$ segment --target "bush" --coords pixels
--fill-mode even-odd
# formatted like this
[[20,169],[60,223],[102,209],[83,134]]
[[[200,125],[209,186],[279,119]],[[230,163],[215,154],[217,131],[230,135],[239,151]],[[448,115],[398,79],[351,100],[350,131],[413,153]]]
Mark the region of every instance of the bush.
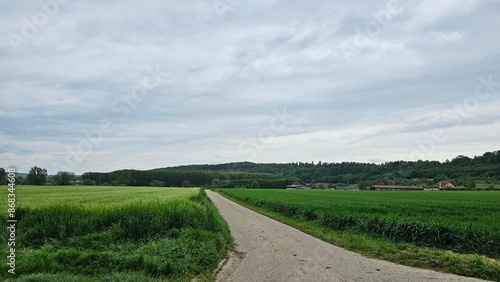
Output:
[[259,182],[257,181],[252,181],[250,188],[259,188],[260,186],[259,187]]
[[232,181],[228,180],[223,180],[220,185],[221,188],[234,188],[234,183]]
[[212,187],[215,188],[220,188],[221,184],[220,180],[218,179],[214,179],[212,182]]
[[165,186],[165,182],[157,180],[153,180],[150,184],[150,186],[155,187],[163,187]]
[[96,182],[93,180],[88,179],[84,179],[82,182],[83,185],[88,186],[92,186],[96,185]]

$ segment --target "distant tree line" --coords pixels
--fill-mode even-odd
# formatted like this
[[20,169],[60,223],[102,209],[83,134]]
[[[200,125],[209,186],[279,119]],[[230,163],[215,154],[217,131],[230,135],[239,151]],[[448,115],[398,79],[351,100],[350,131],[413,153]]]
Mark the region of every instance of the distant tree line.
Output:
[[[471,158],[466,156],[460,155],[444,162],[432,161],[396,161],[379,164],[347,162],[340,163],[314,162],[304,162],[260,164],[248,162],[242,162],[212,165],[191,165],[156,169],[144,171],[134,170],[120,170],[106,173],[98,172],[87,172],[82,175],[81,180],[83,185],[109,185],[174,187],[179,186],[188,187],[192,186],[213,187],[274,188],[282,188],[294,182],[301,183],[333,183],[339,185],[357,185],[362,189],[366,189],[373,184],[404,185],[433,185],[442,180],[453,180],[455,184],[469,188],[474,188],[476,181],[481,180],[487,184],[496,182],[500,180],[500,151],[495,151]],[[76,177],[74,173],[61,171],[52,177],[48,177],[47,172],[44,168],[33,166],[25,178],[18,177],[17,184],[42,185],[49,183],[55,185],[70,185],[75,183]],[[5,169],[0,168],[0,184],[6,183]]]
[[[46,169],[37,166],[33,166],[25,177],[19,176],[16,177],[16,184],[35,185],[43,185],[47,184],[58,185],[71,185],[75,184],[76,178],[74,172],[68,172],[60,171],[55,175],[49,178],[48,174]],[[4,168],[0,168],[0,185],[4,185],[7,181],[5,176],[6,176]]]
[[82,181],[84,185],[101,185],[124,186],[154,186],[159,187],[163,186],[174,187],[178,186],[187,187],[193,186],[212,187],[219,187],[232,188],[236,187],[255,188],[263,187],[270,188],[283,188],[298,179],[283,179],[278,176],[267,173],[250,173],[238,171],[203,171],[199,170],[187,171],[176,171],[160,169],[146,171],[134,170],[120,170],[107,173],[95,172],[87,172],[82,175]]
[[317,162],[305,162],[258,164],[249,162],[244,162],[210,165],[191,165],[167,168],[161,169],[167,171],[198,171],[256,173],[266,173],[281,179],[299,179],[305,183],[316,183],[320,182],[346,184],[358,184],[364,187],[374,184],[415,185],[423,184],[433,185],[442,180],[452,180],[458,185],[474,188],[474,181],[478,180],[491,181],[500,181],[500,151],[495,151],[471,158],[466,156],[460,155],[449,161],[442,162],[436,161],[396,161],[379,164],[348,162],[337,163]]
[[266,179],[255,179],[233,180],[225,180],[221,181],[218,179],[214,179],[209,187],[216,188],[245,188],[256,189],[263,188],[284,189],[288,185],[297,180],[295,179],[276,179],[272,180]]

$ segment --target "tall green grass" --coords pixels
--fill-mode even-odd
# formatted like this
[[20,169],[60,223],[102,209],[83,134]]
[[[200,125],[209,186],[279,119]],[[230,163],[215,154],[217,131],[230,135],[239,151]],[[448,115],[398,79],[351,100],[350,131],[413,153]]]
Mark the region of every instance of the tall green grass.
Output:
[[254,191],[246,190],[220,190],[221,193],[226,194],[233,198],[288,216],[301,218],[317,222],[324,226],[337,230],[348,230],[401,242],[409,242],[420,246],[438,248],[463,253],[477,254],[500,260],[500,194],[496,192],[446,192],[440,191],[406,192],[382,192],[378,191],[356,192],[328,191],[301,191],[279,190]]
[[[218,262],[226,253],[226,249],[231,240],[228,226],[202,190],[194,189],[191,197],[178,197],[168,200],[145,198],[145,200],[126,201],[122,204],[94,205],[70,204],[53,204],[32,208],[25,204],[17,209],[18,226],[16,232],[17,281],[148,281],[159,280],[188,281],[197,275],[209,273],[216,268]],[[8,266],[1,263],[0,276],[3,279],[13,278],[7,272]],[[5,222],[7,218],[2,215],[2,244],[6,246]],[[166,188],[160,192],[169,193]]]

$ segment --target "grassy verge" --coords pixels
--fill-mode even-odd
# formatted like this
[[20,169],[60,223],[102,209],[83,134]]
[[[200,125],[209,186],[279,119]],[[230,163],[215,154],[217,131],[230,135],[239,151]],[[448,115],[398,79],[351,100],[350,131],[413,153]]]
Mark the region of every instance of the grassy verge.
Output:
[[[91,205],[73,204],[53,204],[32,208],[27,203],[17,209],[16,214],[18,222],[16,244],[16,276],[8,273],[9,266],[3,262],[0,267],[0,278],[4,281],[189,281],[196,276],[202,277],[201,281],[210,281],[214,278],[212,274],[218,263],[226,254],[228,246],[231,240],[229,228],[203,190],[196,190],[188,196],[164,200],[154,197],[120,203]],[[1,244],[7,247],[6,216],[1,215]],[[165,189],[161,193],[176,193]],[[102,193],[101,197],[106,199],[106,193]],[[4,258],[8,255],[4,250]],[[82,194],[79,199],[86,197]],[[125,190],[119,194],[126,194]]]
[[332,244],[364,255],[373,258],[381,259],[405,265],[410,266],[435,270],[448,273],[496,281],[500,281],[500,261],[485,256],[470,254],[461,254],[449,251],[432,248],[421,247],[411,243],[403,243],[356,232],[351,230],[340,231],[321,225],[318,221],[312,220],[307,220],[302,217],[296,216],[288,216],[281,213],[275,212],[229,195],[225,194],[223,190],[219,190],[221,195],[253,210],[296,228],[302,231]]

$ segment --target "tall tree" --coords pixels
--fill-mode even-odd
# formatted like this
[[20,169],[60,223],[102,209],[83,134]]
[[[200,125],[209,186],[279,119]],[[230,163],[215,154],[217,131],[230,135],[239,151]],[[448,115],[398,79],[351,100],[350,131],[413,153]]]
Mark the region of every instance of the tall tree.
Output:
[[120,173],[117,179],[118,184],[121,185],[126,186],[130,185],[131,179],[131,172],[129,171],[124,171]]
[[30,171],[26,178],[27,184],[32,185],[43,185],[46,183],[47,177],[47,171],[46,169],[35,166],[30,169]]
[[258,181],[252,181],[250,188],[259,188],[260,186]]
[[52,181],[54,185],[71,185],[75,179],[75,174],[72,172],[59,171],[53,178]]
[[213,179],[211,183],[213,188],[219,188],[221,183],[219,179]]
[[465,187],[471,189],[472,189],[476,188],[476,184],[474,180],[467,180],[465,183]]
[[6,185],[7,183],[7,181],[6,172],[4,168],[0,168],[0,185]]

